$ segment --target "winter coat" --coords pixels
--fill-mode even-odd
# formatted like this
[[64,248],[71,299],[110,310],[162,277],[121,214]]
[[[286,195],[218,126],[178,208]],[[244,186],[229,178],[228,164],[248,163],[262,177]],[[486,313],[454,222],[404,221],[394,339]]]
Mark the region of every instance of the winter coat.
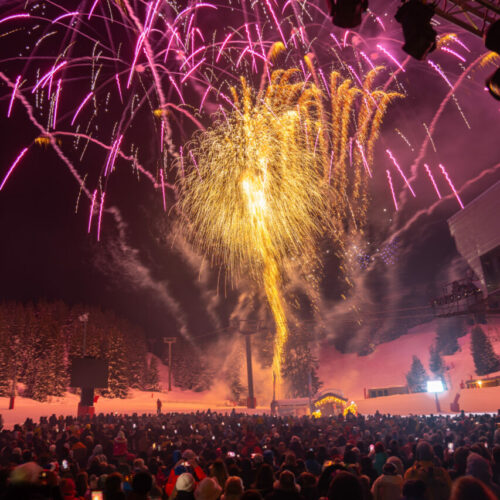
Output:
[[[182,471],[177,470],[178,474],[176,472],[177,467],[173,467],[170,472],[167,482],[165,485],[165,492],[169,497],[174,490],[176,483],[178,477],[184,472],[186,472],[185,467],[182,467]],[[202,468],[198,465],[188,472],[192,473],[195,479],[196,485],[203,479],[207,477]]]
[[371,491],[373,496],[373,500],[400,500],[402,494],[403,480],[400,475],[382,475],[376,479],[372,486]]
[[481,481],[489,488],[490,488],[497,497],[500,498],[500,487],[492,482],[492,472],[491,467],[489,463],[485,458],[480,455],[473,452],[468,455],[467,460],[466,474],[472,476]]
[[194,493],[192,492],[182,491],[178,491],[175,498],[177,500],[195,500]]
[[379,452],[379,453],[374,454],[373,465],[378,475],[382,475],[382,470],[384,465],[387,460],[388,456],[385,452]]
[[127,455],[128,451],[127,444],[127,439],[124,437],[118,436],[114,439],[113,446],[113,456],[118,457]]
[[275,489],[271,494],[266,495],[265,500],[304,500],[304,497],[297,491],[287,491],[279,489]]
[[408,469],[404,477],[405,481],[410,480],[421,480],[426,484],[428,500],[448,500],[451,490],[451,480],[448,473],[444,468],[437,466],[430,461],[418,461],[409,469]]

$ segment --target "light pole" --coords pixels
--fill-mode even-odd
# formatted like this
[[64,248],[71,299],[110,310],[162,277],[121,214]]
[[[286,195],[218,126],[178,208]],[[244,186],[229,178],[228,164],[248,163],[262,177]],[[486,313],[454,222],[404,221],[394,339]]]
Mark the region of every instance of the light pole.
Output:
[[82,347],[83,352],[82,357],[85,357],[86,353],[86,346],[87,326],[89,317],[89,313],[87,312],[79,316],[79,321],[83,323],[83,349]]
[[172,361],[172,344],[176,343],[176,338],[174,337],[163,337],[163,341],[168,344],[168,364],[169,368],[168,373],[168,392],[171,392],[171,383]]
[[[245,337],[246,357],[247,371],[248,391],[247,408],[251,409],[256,408],[256,399],[254,394],[253,377],[252,361],[251,344],[251,340],[250,336],[261,331],[261,327],[260,322],[251,320],[245,321],[240,321],[236,320],[234,323],[235,326]],[[244,328],[241,328],[242,323],[246,325]]]

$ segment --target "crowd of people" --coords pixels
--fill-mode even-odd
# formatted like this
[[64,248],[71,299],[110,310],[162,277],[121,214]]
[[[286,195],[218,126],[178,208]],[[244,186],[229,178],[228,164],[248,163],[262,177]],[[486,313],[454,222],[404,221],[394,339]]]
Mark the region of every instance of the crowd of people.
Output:
[[500,500],[500,415],[411,416],[405,417],[385,415],[312,418],[308,417],[277,417],[268,415],[222,414],[209,411],[187,414],[129,415],[100,415],[89,418],[58,417],[42,418],[38,424],[29,419],[24,424],[0,431],[0,500],[218,500],[320,500]]

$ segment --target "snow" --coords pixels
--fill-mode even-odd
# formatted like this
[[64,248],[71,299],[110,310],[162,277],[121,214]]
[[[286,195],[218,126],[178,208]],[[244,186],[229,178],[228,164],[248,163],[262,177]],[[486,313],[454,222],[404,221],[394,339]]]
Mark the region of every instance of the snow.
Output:
[[[406,415],[420,413],[428,414],[437,412],[434,394],[405,394],[368,399],[364,399],[364,390],[406,385],[405,375],[409,371],[413,355],[418,355],[429,375],[429,348],[435,341],[436,323],[432,321],[418,326],[410,330],[408,334],[392,341],[380,345],[368,356],[359,356],[354,353],[342,354],[332,346],[323,346],[320,355],[320,366],[319,375],[325,386],[334,385],[342,389],[347,398],[356,402],[360,412],[367,414],[376,412]],[[478,389],[460,389],[461,382],[471,378],[479,378],[475,373],[474,363],[470,350],[470,330],[466,335],[458,339],[460,349],[452,356],[442,356],[447,369],[446,375],[448,390],[438,395],[442,412],[450,412],[450,404],[458,393],[460,409],[469,412],[496,412],[500,407],[500,387],[494,387]],[[492,342],[495,352],[500,355],[500,319],[491,319],[483,328]]]
[[[362,414],[372,414],[376,412],[405,415],[436,413],[435,396],[427,393],[398,395],[368,399],[364,399],[364,389],[406,385],[405,375],[408,371],[414,354],[420,358],[428,372],[429,346],[434,343],[436,326],[434,321],[411,329],[408,334],[390,342],[379,345],[369,356],[360,356],[352,353],[342,354],[332,346],[321,346],[319,378],[324,382],[323,387],[338,387],[349,400],[354,400]],[[213,390],[201,393],[180,390],[174,387],[172,392],[168,392],[168,368],[159,361],[160,392],[146,392],[131,390],[128,399],[108,399],[100,397],[95,406],[97,413],[155,413],[157,397],[163,401],[163,412],[187,412],[210,409],[221,412],[229,412],[234,407],[224,398],[228,391],[221,380]],[[450,404],[458,393],[460,409],[466,412],[496,412],[500,407],[500,387],[476,389],[460,389],[460,383],[470,378],[476,378],[473,361],[470,351],[470,333],[458,339],[460,348],[454,355],[442,357],[448,369],[447,374],[448,391],[439,394],[442,413],[450,413]],[[42,416],[57,415],[76,415],[79,396],[67,392],[65,397],[55,398],[43,403],[20,397],[16,397],[14,410],[8,410],[9,398],[0,398],[0,410],[6,428],[11,428],[16,423],[22,423],[28,417],[37,420]],[[492,342],[496,353],[500,355],[500,318],[482,326]],[[269,412],[269,401],[262,397],[258,402],[261,406],[253,411],[239,406],[236,410],[256,413]],[[256,387],[265,385],[264,375],[256,369]]]

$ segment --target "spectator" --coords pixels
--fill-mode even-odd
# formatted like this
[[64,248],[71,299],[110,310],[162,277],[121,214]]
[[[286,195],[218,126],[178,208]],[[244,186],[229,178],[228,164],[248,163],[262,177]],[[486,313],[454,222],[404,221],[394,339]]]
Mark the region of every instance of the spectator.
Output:
[[[384,464],[381,476],[377,478],[373,484],[371,491],[373,496],[373,500],[400,500],[402,494],[403,482],[402,476],[398,474],[398,471],[394,463],[389,461]],[[391,458],[397,458],[396,456]]]
[[359,480],[356,476],[349,472],[343,471],[339,471],[335,475],[329,487],[327,496],[328,500],[364,500],[363,489]]
[[383,443],[379,441],[375,445],[373,461],[373,466],[377,473],[377,475],[381,475],[383,466],[387,460],[388,456],[385,450]]
[[127,453],[127,440],[123,431],[121,430],[120,430],[114,440],[113,451],[113,456],[116,457],[124,457]]
[[78,500],[76,496],[76,488],[74,480],[70,478],[64,478],[61,480],[60,487],[61,493],[63,500]]
[[299,493],[298,488],[295,482],[295,478],[294,473],[288,470],[284,470],[280,475],[278,480],[275,484],[272,492],[265,496],[266,500],[303,500],[303,497]]
[[119,472],[115,472],[110,474],[106,477],[104,488],[104,496],[105,500],[125,500],[125,495],[122,489],[122,476]]
[[240,500],[241,497],[244,491],[243,483],[240,477],[234,476],[230,476],[225,483],[224,492],[221,498],[223,500]]
[[446,470],[443,468],[434,464],[434,454],[433,449],[429,443],[425,441],[418,442],[415,456],[416,460],[415,464],[406,472],[405,479],[422,480],[426,486],[426,493],[428,500],[448,500],[451,489],[451,480]]
[[309,472],[303,472],[298,476],[297,482],[300,487],[300,492],[305,500],[318,500],[319,496],[317,485],[317,481],[315,476]]
[[210,467],[210,477],[216,480],[220,487],[224,489],[227,480],[229,476],[225,463],[220,459],[216,459]]
[[175,498],[178,500],[195,500],[194,494],[195,486],[196,485],[194,477],[189,473],[182,473],[177,479],[175,486],[175,492],[168,498]]
[[260,493],[264,498],[273,491],[273,487],[275,479],[273,470],[270,464],[264,463],[261,467],[257,474],[256,480],[255,487]]
[[132,492],[128,495],[127,500],[149,500],[148,495],[153,486],[153,482],[152,477],[149,472],[143,471],[138,471],[134,476],[132,480]]
[[218,500],[221,494],[222,489],[219,485],[215,479],[209,477],[205,477],[198,485],[195,491],[195,496],[194,494],[196,500]]
[[258,490],[252,489],[251,489],[244,492],[241,498],[241,500],[263,500],[263,498]]
[[468,476],[457,479],[453,486],[450,500],[497,500],[498,497],[486,486],[479,480],[473,477]]
[[467,459],[467,463],[466,474],[471,476],[481,481],[500,499],[500,487],[492,482],[492,471],[489,462],[483,457],[476,453],[473,452],[468,455]]
[[426,484],[421,480],[409,480],[404,483],[403,487],[402,496],[403,500],[427,500],[426,490],[427,490]]

